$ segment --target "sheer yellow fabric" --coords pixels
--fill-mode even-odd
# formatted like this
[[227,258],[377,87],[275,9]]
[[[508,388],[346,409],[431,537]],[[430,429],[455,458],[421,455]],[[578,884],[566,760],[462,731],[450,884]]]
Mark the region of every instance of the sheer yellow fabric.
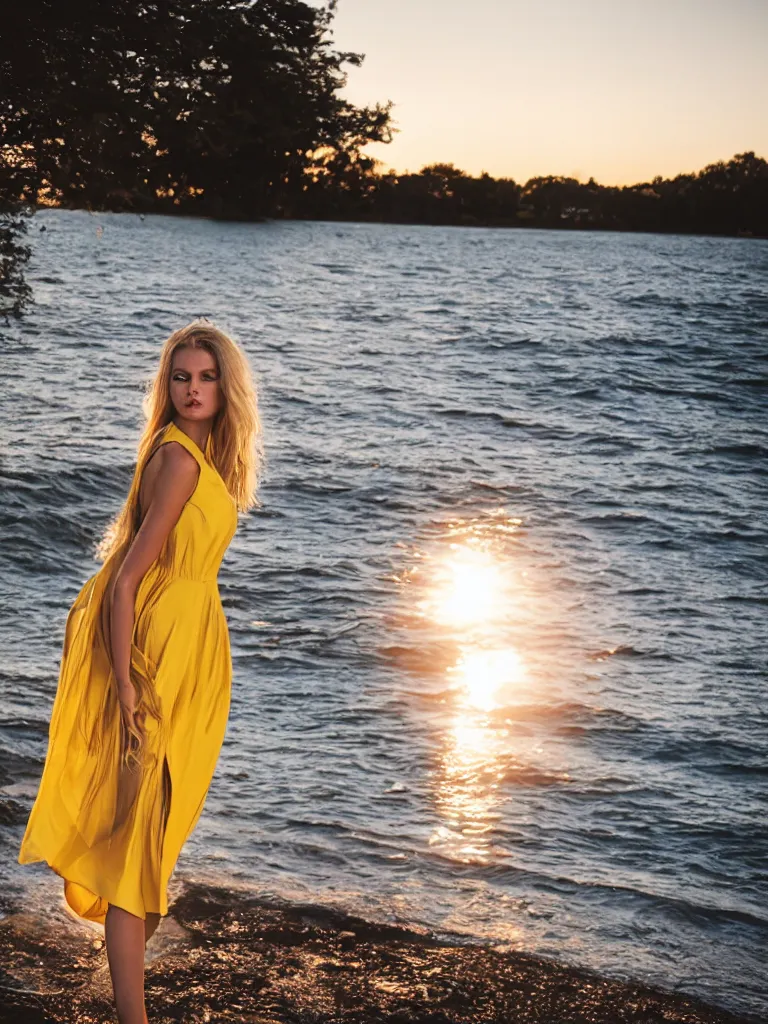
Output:
[[45,766],[19,852],[18,863],[44,861],[63,878],[66,903],[82,918],[103,923],[109,902],[143,918],[150,912],[167,914],[167,885],[181,850],[202,811],[224,737],[229,711],[232,671],[229,635],[217,584],[219,565],[237,527],[237,505],[210,459],[210,439],[205,453],[171,421],[163,430],[159,443],[179,441],[201,465],[198,481],[167,541],[171,568],[162,568],[158,558],[141,580],[136,596],[130,672],[142,674],[154,687],[162,712],[159,722],[147,714],[145,755],[139,772],[121,767],[121,734],[119,708],[105,699],[111,685],[108,655],[100,646],[95,625],[106,583],[103,569],[88,579],[74,601],[67,618],[57,691],[52,710]]

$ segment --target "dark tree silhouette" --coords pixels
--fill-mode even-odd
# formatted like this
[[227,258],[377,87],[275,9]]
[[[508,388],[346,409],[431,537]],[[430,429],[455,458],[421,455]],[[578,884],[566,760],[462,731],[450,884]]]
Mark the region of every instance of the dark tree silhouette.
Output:
[[21,242],[26,205],[52,204],[83,208],[190,213],[247,219],[295,215],[318,168],[342,194],[350,173],[369,172],[374,163],[359,154],[365,143],[391,140],[390,104],[358,108],[337,95],[347,80],[343,65],[360,66],[362,54],[334,50],[329,32],[337,0],[318,8],[298,0],[78,0],[77,5],[49,0],[24,0],[0,8],[0,304],[0,312],[19,314],[28,296],[20,273],[29,251]]
[[330,152],[338,161],[354,161],[362,144],[390,140],[390,104],[359,109],[337,95],[346,80],[343,64],[360,65],[361,54],[334,51],[329,34],[336,0],[319,9],[299,0],[260,0],[254,4],[229,0],[79,0],[74,20],[71,5],[42,0],[27,0],[21,5],[8,5],[0,17],[3,45],[0,57],[2,152],[0,191],[33,201],[52,199],[64,205],[199,213],[248,219],[284,213],[303,193],[318,150]]
[[360,160],[339,189],[339,177],[312,182],[296,215],[312,218],[375,220],[410,223],[668,232],[768,236],[768,163],[751,152],[736,155],[730,162],[710,165],[698,173],[620,187],[599,185],[592,177],[586,184],[559,176],[534,177],[521,186],[511,179],[494,179],[486,173],[474,178],[449,163],[428,164],[417,174],[378,173]]
[[31,252],[30,246],[23,243],[21,236],[27,232],[27,221],[32,212],[32,207],[7,202],[0,211],[0,314],[7,325],[10,317],[20,318],[31,296],[31,289],[24,278],[24,269]]

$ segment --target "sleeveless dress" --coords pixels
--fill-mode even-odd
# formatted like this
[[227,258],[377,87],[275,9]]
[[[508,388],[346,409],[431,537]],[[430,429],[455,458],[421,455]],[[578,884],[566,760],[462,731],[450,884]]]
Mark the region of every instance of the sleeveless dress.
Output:
[[230,703],[232,668],[229,634],[217,584],[219,565],[238,525],[237,505],[210,458],[210,434],[205,453],[171,420],[162,430],[156,445],[178,440],[201,466],[197,483],[166,543],[171,569],[156,559],[137,586],[130,674],[139,673],[153,685],[162,713],[159,720],[145,715],[145,750],[141,771],[129,771],[120,763],[121,728],[119,706],[107,697],[112,687],[109,661],[94,627],[107,581],[103,567],[86,581],[69,610],[44,770],[20,848],[18,863],[44,861],[64,879],[64,894],[69,907],[82,918],[103,924],[109,902],[143,919],[150,912],[167,915],[167,885],[181,850],[202,812],[225,733]]

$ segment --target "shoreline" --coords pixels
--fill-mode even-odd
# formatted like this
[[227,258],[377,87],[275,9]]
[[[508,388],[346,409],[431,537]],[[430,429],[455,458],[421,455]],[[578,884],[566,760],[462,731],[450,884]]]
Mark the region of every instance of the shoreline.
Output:
[[213,223],[223,223],[264,225],[288,223],[378,225],[401,227],[518,230],[526,232],[544,231],[548,232],[641,235],[653,235],[661,237],[699,238],[768,241],[768,234],[741,230],[731,231],[685,231],[673,228],[666,230],[656,227],[619,227],[607,225],[562,223],[552,224],[520,222],[448,220],[443,221],[369,217],[354,215],[330,217],[326,214],[315,217],[303,216],[264,216],[243,217],[232,215],[216,215],[210,212],[165,209],[131,209],[123,207],[91,206],[66,203],[61,204],[29,203],[33,215],[50,210],[73,212],[83,212],[95,217],[104,214],[127,215],[143,219],[150,216],[209,221]]
[[[251,1022],[266,1024],[335,1022],[409,1024],[624,1024],[755,1024],[757,1018],[738,1015],[693,998],[648,985],[615,980],[533,954],[501,951],[471,943],[454,944],[398,926],[377,924],[315,905],[281,906],[229,889],[186,882],[147,948],[145,989],[148,1018],[154,1024],[176,1021]],[[112,992],[103,940],[98,934],[66,928],[55,932],[41,919],[21,912],[0,920],[0,1024],[56,1024],[63,1021],[96,1024],[112,1016]]]

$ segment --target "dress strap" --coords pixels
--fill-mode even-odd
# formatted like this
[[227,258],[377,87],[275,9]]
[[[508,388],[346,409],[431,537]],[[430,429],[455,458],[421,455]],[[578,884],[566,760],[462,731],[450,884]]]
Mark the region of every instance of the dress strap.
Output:
[[205,454],[194,441],[171,420],[165,427],[165,431],[160,443],[172,440],[179,441],[196,459],[200,465],[207,464]]

